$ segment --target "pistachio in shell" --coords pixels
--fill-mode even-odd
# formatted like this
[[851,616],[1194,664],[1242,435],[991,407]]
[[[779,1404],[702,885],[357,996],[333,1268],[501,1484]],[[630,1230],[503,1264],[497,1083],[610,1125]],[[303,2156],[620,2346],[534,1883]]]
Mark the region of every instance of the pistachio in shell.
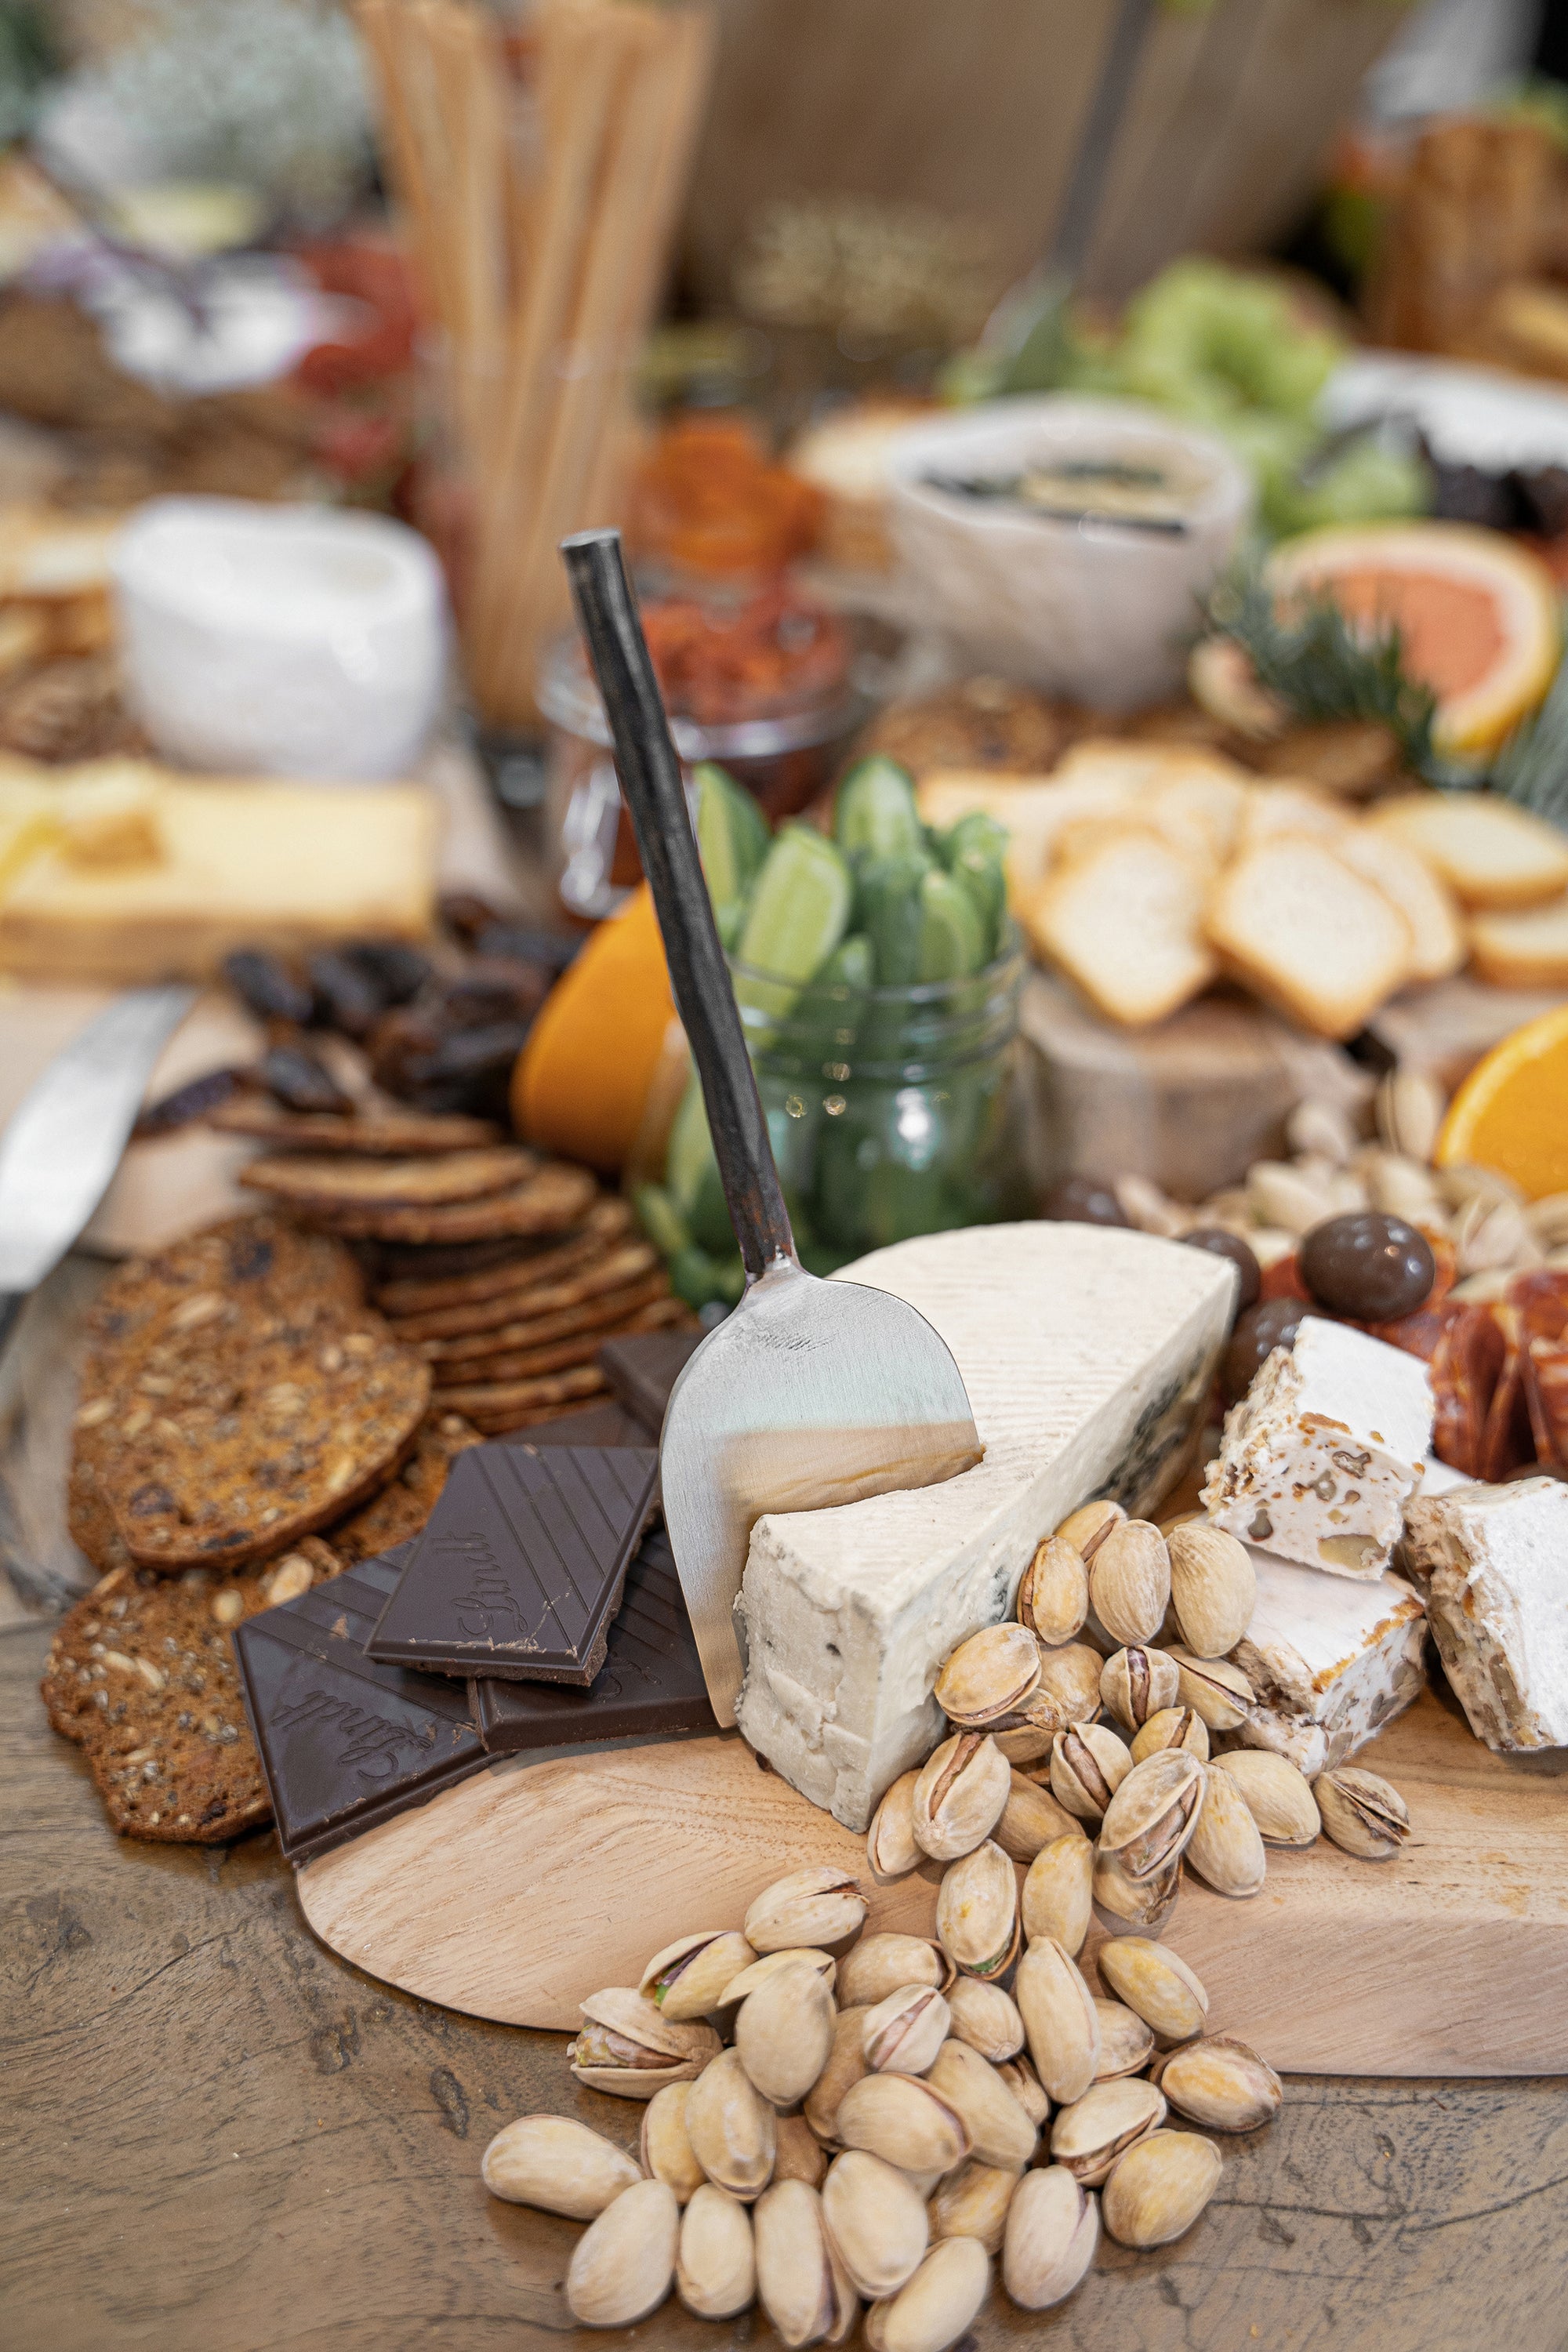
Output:
[[1201,1659],[1184,1647],[1174,1647],[1167,1654],[1177,1673],[1177,1693],[1164,1704],[1179,1703],[1193,1708],[1211,1732],[1238,1731],[1250,1718],[1256,1697],[1246,1674],[1228,1658]]
[[786,2179],[802,2179],[814,2188],[819,2188],[826,2169],[827,2157],[802,2112],[779,2115],[775,2124],[775,2155],[773,2179],[776,2181]]
[[1045,2092],[1058,2105],[1083,2096],[1092,2081],[1100,2053],[1100,2026],[1092,1995],[1070,1952],[1055,1938],[1040,1937],[1029,1944],[1019,1963],[1014,1994],[1025,2024],[1031,2059]]
[[967,2044],[952,2038],[942,2047],[926,2077],[931,2087],[963,2117],[974,2158],[983,2162],[1020,2170],[1032,2159],[1037,2140],[1037,2127],[998,2075],[995,2068]]
[[1409,1811],[1400,1793],[1380,1776],[1360,1768],[1342,1766],[1322,1772],[1311,1785],[1325,1834],[1342,1850],[1363,1860],[1386,1860],[1397,1854],[1410,1837]]
[[916,2175],[945,2172],[972,2152],[968,2133],[960,2116],[921,2078],[902,2074],[868,2073],[848,2086],[838,2105],[836,2122],[837,2136],[843,2147],[872,2155],[899,2168]]
[[882,1795],[867,1832],[868,1861],[874,1878],[880,1884],[889,1884],[916,1870],[925,1857],[914,1836],[912,1815],[913,1793],[920,1773],[910,1769],[895,1780]]
[[891,2072],[921,2075],[931,2066],[948,2034],[950,2014],[948,2003],[942,1993],[930,1985],[912,1984],[900,1988],[867,2011],[862,2032],[868,2071],[879,2073]]
[[1137,2249],[1171,2243],[1193,2226],[1218,2185],[1221,2158],[1214,2144],[1195,2134],[1161,2128],[1139,2140],[1117,2161],[1105,2184],[1101,2200],[1104,2227],[1119,2242]]
[[1237,1784],[1265,1843],[1296,1848],[1312,1844],[1322,1827],[1318,1804],[1307,1778],[1289,1759],[1268,1749],[1247,1748],[1231,1751],[1216,1759],[1218,1769]]
[[983,1728],[1019,1709],[1040,1678],[1040,1650],[1031,1633],[1022,1624],[1005,1622],[984,1628],[960,1644],[938,1673],[934,1687],[935,1700],[952,1723],[962,1728]]
[[1121,2001],[1098,1997],[1095,2004],[1100,2025],[1100,2055],[1094,2080],[1100,2082],[1142,2072],[1154,2054],[1154,2035],[1149,2024]]
[[1121,1505],[1109,1498],[1100,1497],[1086,1502],[1065,1518],[1054,1532],[1058,1538],[1073,1545],[1086,1562],[1089,1561],[1112,1530],[1127,1519],[1127,1512]]
[[1046,1538],[1037,1549],[1021,1580],[1016,1606],[1018,1622],[1047,1645],[1058,1646],[1072,1642],[1086,1623],[1089,1607],[1089,1580],[1086,1563],[1075,1545],[1058,1535]]
[[1183,1863],[1179,1860],[1139,1881],[1130,1877],[1114,1856],[1096,1850],[1091,1887],[1093,1914],[1111,1935],[1133,1933],[1152,1938],[1161,1936],[1174,1910],[1182,1882]]
[[639,1990],[672,2021],[691,2021],[706,2017],[720,2006],[726,1985],[758,1957],[745,1938],[735,1931],[708,1930],[679,1939],[654,1956],[645,1970]]
[[720,2047],[718,2033],[707,2023],[671,2021],[635,1987],[605,1988],[579,2005],[585,2022],[566,2050],[573,2074],[589,2087],[632,2098],[649,2099],[666,2084],[693,2079]]
[[1131,1740],[1131,1754],[1134,1764],[1159,1749],[1168,1748],[1187,1748],[1205,1763],[1211,1759],[1208,1727],[1191,1707],[1180,1705],[1158,1710],[1145,1720]]
[[1282,2104],[1282,2085],[1277,2074],[1247,2045],[1229,2036],[1213,2036],[1184,2043],[1161,2059],[1152,2074],[1173,2108],[1205,2128],[1240,2134],[1251,2131],[1272,2120]]
[[1003,2062],[996,2066],[998,2075],[1038,2130],[1049,2118],[1050,2104],[1032,2061],[1026,2054],[1021,2053],[1017,2057]]
[[994,2256],[1001,2251],[1007,2212],[1020,2179],[1016,2169],[984,2164],[973,2158],[938,2183],[928,2203],[928,2217],[933,2242],[951,2237],[973,2238]]
[[739,2051],[731,2047],[713,2058],[689,2089],[685,2123],[690,2145],[708,2179],[743,2201],[754,2200],[771,2179],[775,2151],[775,2118],[773,2107],[751,2082]]
[[686,2104],[690,2085],[684,2082],[669,2084],[658,2091],[644,2109],[639,2145],[641,2169],[647,2177],[665,2180],[683,2206],[706,2178],[691,2147],[686,2125]]
[[932,2245],[915,2273],[893,2297],[875,2303],[866,2315],[865,2335],[869,2352],[946,2352],[967,2334],[989,2291],[991,2265],[985,2248],[971,2237],[951,2236]]
[[[830,2165],[822,2191],[823,2216],[828,2241],[858,2294],[876,2301],[897,2293],[921,2264],[929,2245],[929,2225],[924,2202],[917,2188],[899,2168],[867,2151],[850,2147]],[[914,2087],[910,2078],[868,2078],[887,2085],[898,2082]]]
[[850,1874],[830,1864],[804,1867],[770,1885],[750,1904],[742,1927],[746,1939],[758,1954],[764,1955],[793,1948],[817,1948],[831,1953],[853,1941],[864,1923],[867,1905],[858,1881]]
[[880,1931],[863,1937],[845,1958],[837,1971],[837,1997],[844,2006],[874,2004],[902,1986],[928,1984],[946,1992],[953,1976],[952,1965],[935,1942],[906,1934]]
[[671,2189],[658,2180],[640,2179],[625,2189],[588,2226],[573,2252],[566,2274],[565,2299],[572,2315],[582,2325],[599,2327],[631,2326],[658,2308],[669,2293],[675,2275],[681,2212]]
[[1006,1804],[1011,1788],[1010,1768],[993,1737],[976,1730],[961,1730],[939,1746],[918,1776],[912,1800],[911,1818],[915,1840],[923,1853],[937,1861],[953,1861],[971,1852],[989,1836]]
[[580,2121],[550,2113],[522,2116],[496,2135],[486,2148],[480,2168],[485,2185],[493,2196],[577,2220],[592,2220],[639,2177],[637,2164],[623,2150]]
[[1103,1664],[1099,1652],[1087,1643],[1077,1642],[1042,1653],[1040,1678],[1025,1711],[1030,1723],[1054,1733],[1068,1725],[1089,1721],[1099,1712],[1100,1702],[1100,1682]]
[[1138,1880],[1156,1874],[1180,1857],[1194,1833],[1208,1784],[1207,1768],[1187,1749],[1168,1749],[1158,1751],[1127,1772],[1113,1796],[1100,1826],[1099,1843],[1101,1857],[1111,1857],[1127,1875]]
[[752,2214],[742,2203],[706,2180],[693,2192],[683,2215],[679,2237],[675,2283],[680,2302],[697,2315],[711,2318],[731,2317],[749,2308],[756,2294],[756,2269]]
[[833,2044],[826,2063],[804,2102],[803,2112],[809,2128],[826,2147],[839,2146],[836,2120],[845,2093],[868,2072],[864,2054],[863,2025],[868,2005],[849,2005],[840,2010],[835,2021]]
[[788,2108],[802,2100],[818,2077],[832,2050],[836,2012],[833,1996],[821,1976],[807,1966],[797,1966],[773,1973],[742,2001],[734,2019],[734,2047],[755,2089],[776,2108]]
[[1225,1656],[1246,1633],[1256,1604],[1257,1579],[1249,1553],[1238,1538],[1207,1521],[1198,1518],[1173,1528],[1168,1538],[1171,1599],[1185,1647],[1198,1659]]
[[1141,1937],[1112,1937],[1101,1946],[1098,1958],[1100,1974],[1113,1994],[1150,2025],[1160,2040],[1173,2042],[1185,2041],[1201,2032],[1207,2017],[1208,1996],[1195,1972],[1174,1951]]
[[1059,1805],[1077,1819],[1097,1824],[1101,1820],[1115,1792],[1133,1764],[1126,1744],[1107,1726],[1085,1722],[1058,1732],[1053,1744],[1050,1767],[1051,1790]]
[[773,1978],[799,1967],[817,1974],[831,1993],[835,1990],[838,1964],[831,1954],[817,1948],[789,1947],[762,1957],[731,1980],[716,2014],[721,2030],[729,2031],[742,2004]]
[[1142,2079],[1127,2076],[1093,2084],[1082,2098],[1059,2111],[1052,2123],[1049,2145],[1052,2162],[1064,2165],[1086,2187],[1100,2187],[1127,2147],[1160,2126],[1167,2115],[1166,2098],[1156,2086]]
[[820,2193],[802,2180],[789,2179],[774,2182],[760,2198],[752,2212],[757,2295],[775,2330],[791,2351],[819,2342],[842,2343],[852,2330],[858,2309],[854,2289],[829,2243]]
[[1100,1672],[1099,1691],[1101,1703],[1128,1733],[1136,1733],[1152,1716],[1175,1705],[1181,1694],[1179,1674],[1168,1653],[1144,1644],[1132,1644],[1116,1652],[1104,1661]]
[[1026,1942],[1053,1938],[1074,1958],[1083,1947],[1090,1922],[1096,1848],[1086,1836],[1077,1833],[1058,1837],[1037,1853],[1025,1876],[1020,1903],[1021,1927]]
[[939,1891],[936,1911],[937,1939],[960,1973],[988,1979],[998,1977],[1012,1964],[1019,1945],[1018,1885],[1014,1864],[999,1846],[989,1839],[949,1866]]
[[1171,1566],[1166,1543],[1158,1528],[1148,1521],[1128,1519],[1110,1529],[1088,1563],[1090,1601],[1095,1615],[1112,1639],[1125,1645],[1152,1642],[1158,1633],[1171,1598]]
[[1267,1875],[1267,1858],[1260,1832],[1237,1782],[1219,1769],[1209,1771],[1206,1790],[1185,1853],[1186,1864],[1215,1892],[1233,1898],[1247,1898],[1261,1891]]
[[1008,2213],[1003,2244],[1003,2283],[1011,2301],[1028,2311],[1055,2307],[1073,2293],[1088,2272],[1100,2242],[1099,2203],[1064,2167],[1054,2165],[1026,2173],[1018,2185]]
[[991,1835],[1014,1862],[1027,1865],[1043,1846],[1059,1836],[1081,1831],[1079,1822],[1063,1808],[1047,1787],[1013,1769],[1008,1799]]
[[1009,1994],[999,1985],[973,1976],[959,1975],[947,1996],[950,2032],[994,2064],[1016,2056],[1024,2048],[1025,2037],[1022,2018]]

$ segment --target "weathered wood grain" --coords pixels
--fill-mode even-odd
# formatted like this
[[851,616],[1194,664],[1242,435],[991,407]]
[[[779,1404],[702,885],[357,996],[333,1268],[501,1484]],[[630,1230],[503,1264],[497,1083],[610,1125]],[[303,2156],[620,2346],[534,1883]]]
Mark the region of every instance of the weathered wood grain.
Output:
[[[0,1765],[6,1794],[0,1963],[5,2189],[0,2219],[0,2333],[10,2352],[516,2352],[631,2342],[571,2331],[560,2294],[574,2227],[489,2200],[478,2177],[485,2141],[504,2120],[539,2106],[576,2113],[629,2147],[641,2110],[572,2085],[560,2038],[471,2021],[373,1983],[321,1949],[304,1927],[269,1833],[222,1852],[134,1847],[108,1831],[77,1753],[47,1731],[34,1691],[46,1636],[32,1627],[0,1635]],[[1084,2289],[1058,2314],[1026,2316],[994,2296],[974,2329],[970,2352],[1047,2344],[1057,2352],[1251,2352],[1259,2344],[1295,2352],[1562,2352],[1563,2245],[1568,2238],[1568,2098],[1560,2081],[1461,2084],[1293,2079],[1276,2125],[1231,2149],[1216,2200],[1186,2241],[1158,2254],[1104,2248]],[[636,2334],[643,2352],[719,2352],[775,2341],[755,2316],[717,2329],[669,2306]],[[1413,1941],[1406,1977],[1412,2004],[1439,2005],[1455,1995],[1448,1974]]]

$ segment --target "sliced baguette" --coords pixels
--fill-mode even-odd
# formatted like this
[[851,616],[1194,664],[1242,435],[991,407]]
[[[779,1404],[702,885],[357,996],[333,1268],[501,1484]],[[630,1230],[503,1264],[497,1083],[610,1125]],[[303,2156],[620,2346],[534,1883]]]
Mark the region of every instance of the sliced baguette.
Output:
[[1466,908],[1482,909],[1526,908],[1552,901],[1568,888],[1568,839],[1548,822],[1495,794],[1426,791],[1387,801],[1369,812],[1368,822],[1405,843],[1437,872]]
[[1075,857],[1064,860],[1026,906],[1022,919],[1037,953],[1064,971],[1107,1017],[1127,1027],[1142,1027],[1164,1018],[1199,992],[1216,975],[1216,962],[1203,936],[1203,912],[1210,878],[1206,866],[1187,856],[1157,831],[1141,826],[1107,827]]
[[1350,821],[1344,804],[1305,781],[1291,780],[1258,782],[1247,797],[1238,845],[1242,851],[1277,835],[1338,835]]
[[1568,893],[1552,901],[1529,909],[1492,911],[1473,916],[1469,927],[1469,947],[1477,976],[1497,986],[1525,989],[1568,986]]
[[1311,835],[1278,834],[1259,840],[1236,858],[1214,888],[1207,911],[1206,934],[1226,969],[1299,1024],[1328,1038],[1352,1036],[1411,973],[1412,933],[1405,917],[1375,886],[1336,854],[1335,844]]
[[1453,894],[1436,873],[1391,832],[1352,824],[1333,838],[1334,852],[1373,884],[1404,913],[1412,933],[1411,979],[1427,982],[1450,976],[1464,964],[1468,950],[1466,931]]

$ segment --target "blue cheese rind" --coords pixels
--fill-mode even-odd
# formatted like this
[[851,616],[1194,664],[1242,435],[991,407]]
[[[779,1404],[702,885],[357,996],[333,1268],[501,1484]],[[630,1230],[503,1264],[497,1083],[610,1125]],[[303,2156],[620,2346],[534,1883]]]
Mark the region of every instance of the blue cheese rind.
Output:
[[1402,1530],[1405,1505],[1418,1486],[1433,1428],[1433,1403],[1426,1367],[1416,1358],[1342,1324],[1308,1316],[1291,1346],[1273,1350],[1243,1399],[1226,1415],[1219,1457],[1211,1465],[1202,1498],[1210,1517],[1226,1531],[1289,1559],[1344,1578],[1375,1579],[1386,1571]]
[[1271,1748],[1310,1776],[1346,1761],[1415,1699],[1426,1684],[1424,1606],[1415,1590],[1395,1576],[1363,1580],[1324,1575],[1248,1546],[1257,1579],[1257,1598],[1247,1634],[1229,1654],[1252,1685],[1257,1702],[1237,1744]]
[[1148,1511],[1178,1476],[1229,1320],[1235,1276],[1224,1260],[1138,1233],[1050,1222],[931,1235],[879,1252],[842,1270],[842,1277],[894,1292],[921,1311],[954,1351],[986,1450],[983,1464],[946,1485],[808,1513],[766,1515],[755,1523],[736,1615],[747,1673],[736,1712],[744,1737],[795,1787],[853,1830],[863,1830],[884,1787],[931,1751],[943,1727],[931,1691],[938,1669],[963,1638],[1010,1613],[1023,1570],[1039,1540],[1089,1496],[1110,1492],[1138,1514]]
[[1568,1486],[1540,1476],[1499,1487],[1469,1484],[1412,1504],[1407,1521],[1405,1559],[1426,1601],[1434,1637],[1452,1686],[1477,1737],[1500,1754],[1568,1746]]

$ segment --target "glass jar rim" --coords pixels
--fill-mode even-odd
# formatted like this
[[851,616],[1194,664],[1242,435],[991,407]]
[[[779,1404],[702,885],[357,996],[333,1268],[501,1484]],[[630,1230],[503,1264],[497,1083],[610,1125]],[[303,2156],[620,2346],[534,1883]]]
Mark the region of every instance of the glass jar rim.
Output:
[[[799,984],[803,994],[810,992],[820,1004],[823,999],[885,1007],[937,1010],[961,992],[976,990],[990,982],[987,992],[1005,984],[1015,971],[1021,973],[1026,955],[1017,925],[1008,919],[1006,946],[990,963],[971,973],[942,981],[858,988],[848,983],[822,983],[814,980]],[[733,953],[726,957],[731,976],[771,989],[797,985],[774,972],[743,963]],[[770,1022],[778,1024],[779,1016],[769,1015]],[[786,1024],[792,1014],[786,1013],[781,1019]]]
[[[668,714],[672,740],[683,761],[765,759],[790,751],[810,749],[848,733],[861,725],[876,707],[872,698],[851,682],[839,681],[826,694],[779,712],[713,726],[681,713]],[[597,688],[583,662],[577,633],[568,631],[546,647],[539,664],[536,694],[540,710],[549,722],[601,748],[611,748],[611,732]]]

